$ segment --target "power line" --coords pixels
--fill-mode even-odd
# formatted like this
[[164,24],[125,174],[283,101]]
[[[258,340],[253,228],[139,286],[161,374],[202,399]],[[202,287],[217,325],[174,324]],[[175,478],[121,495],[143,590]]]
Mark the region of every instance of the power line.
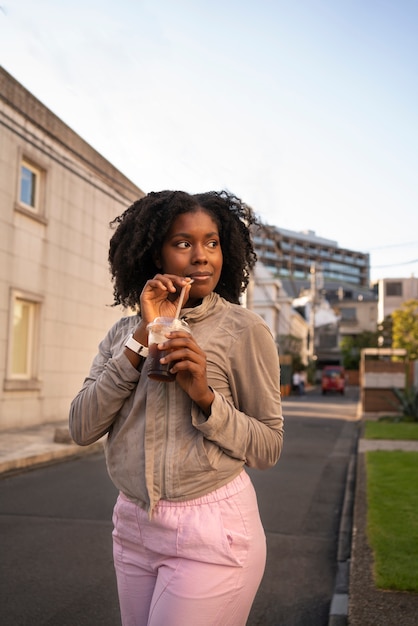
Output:
[[412,245],[418,245],[418,241],[412,241],[410,242],[400,243],[394,244],[390,244],[376,247],[368,249],[371,251],[391,248],[398,247],[402,247]]
[[416,263],[418,262],[418,259],[413,260],[399,263],[384,265],[377,265],[379,266],[372,265],[373,269],[378,269],[383,268],[394,267]]

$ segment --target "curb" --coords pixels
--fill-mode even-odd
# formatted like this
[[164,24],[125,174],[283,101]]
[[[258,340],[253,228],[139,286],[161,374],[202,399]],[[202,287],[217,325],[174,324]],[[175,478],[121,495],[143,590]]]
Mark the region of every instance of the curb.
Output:
[[328,626],[346,626],[348,621],[349,581],[351,549],[356,477],[356,466],[357,452],[353,452],[350,457],[347,474],[343,506],[340,524],[338,541],[337,562],[337,571],[335,585],[330,607]]
[[103,441],[99,441],[84,447],[73,444],[62,444],[62,447],[56,449],[38,453],[21,458],[10,459],[0,463],[0,479],[23,470],[34,469],[56,462],[69,460],[78,457],[103,451]]

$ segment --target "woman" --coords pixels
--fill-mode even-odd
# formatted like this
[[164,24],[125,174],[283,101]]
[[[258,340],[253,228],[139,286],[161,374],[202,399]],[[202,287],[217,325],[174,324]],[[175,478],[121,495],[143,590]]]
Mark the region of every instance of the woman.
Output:
[[[265,538],[259,515],[255,493],[244,466],[265,469],[275,465],[281,453],[283,435],[277,350],[272,335],[261,317],[239,305],[239,297],[246,287],[256,258],[248,229],[256,221],[250,208],[228,192],[214,192],[192,195],[177,191],[165,191],[146,195],[113,221],[118,226],[110,242],[109,259],[114,285],[114,301],[139,312],[116,323],[103,340],[82,389],[70,405],[70,432],[79,445],[88,445],[107,433],[106,457],[109,474],[120,493],[114,510],[113,546],[122,620],[123,626],[244,626],[264,571],[266,553]],[[158,348],[167,352],[163,359],[175,376],[175,383],[156,382],[147,377],[147,325],[157,317],[174,317],[182,287],[186,293],[180,317],[188,322],[192,335],[182,330],[172,331]]]

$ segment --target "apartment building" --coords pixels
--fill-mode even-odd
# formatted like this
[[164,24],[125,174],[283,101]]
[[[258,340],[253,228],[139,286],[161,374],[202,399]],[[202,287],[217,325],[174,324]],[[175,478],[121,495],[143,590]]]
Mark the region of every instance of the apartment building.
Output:
[[325,290],[337,290],[343,288],[354,290],[369,290],[370,277],[369,272],[370,263],[369,254],[350,250],[339,247],[336,241],[317,236],[314,231],[306,231],[296,232],[272,226],[264,225],[261,229],[256,230],[254,239],[259,260],[285,282],[289,292],[295,297],[299,296],[301,289],[310,287],[312,267],[322,273]]
[[0,378],[0,430],[66,419],[70,401],[80,387],[96,352],[98,343],[109,328],[124,312],[111,306],[113,301],[107,257],[109,240],[112,233],[108,223],[144,193],[65,124],[2,68],[0,68]]
[[365,330],[376,330],[377,294],[369,285],[369,254],[341,248],[336,241],[317,236],[313,231],[295,232],[273,226],[264,225],[254,233],[258,258],[280,281],[286,292],[293,296],[296,309],[305,317],[309,327],[309,356],[317,361],[318,368],[327,363],[339,363],[341,356],[339,348],[342,337],[359,333]]

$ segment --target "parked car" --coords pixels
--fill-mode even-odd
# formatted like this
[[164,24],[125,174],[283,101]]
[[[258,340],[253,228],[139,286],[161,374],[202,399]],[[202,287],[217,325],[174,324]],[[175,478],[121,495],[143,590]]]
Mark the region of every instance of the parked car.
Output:
[[332,365],[323,367],[321,382],[322,390],[322,394],[325,395],[329,391],[333,391],[341,393],[342,395],[345,393],[346,377],[344,368],[341,366]]

